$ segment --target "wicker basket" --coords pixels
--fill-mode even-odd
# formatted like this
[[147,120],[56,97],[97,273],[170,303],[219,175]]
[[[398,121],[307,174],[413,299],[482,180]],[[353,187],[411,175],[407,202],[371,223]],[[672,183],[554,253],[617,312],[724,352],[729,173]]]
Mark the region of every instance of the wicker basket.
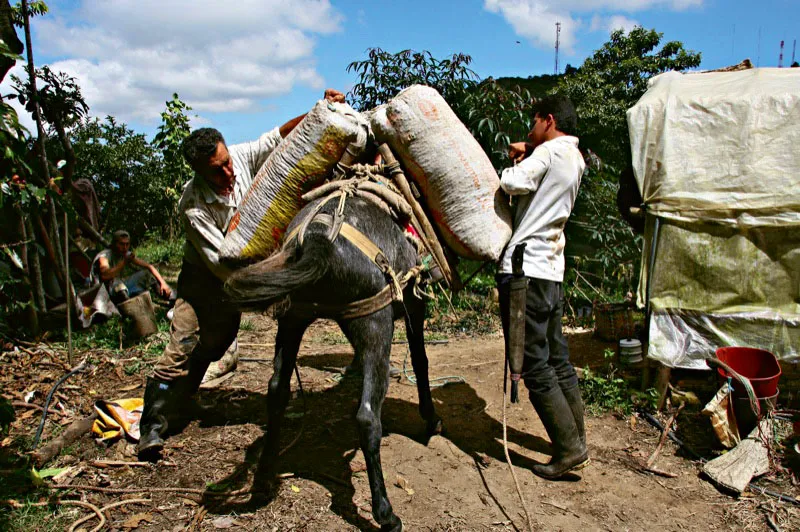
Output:
[[615,342],[625,338],[630,338],[634,336],[635,330],[633,311],[631,304],[627,302],[613,303],[606,303],[594,302],[593,306],[594,310],[595,324],[595,335],[601,339]]

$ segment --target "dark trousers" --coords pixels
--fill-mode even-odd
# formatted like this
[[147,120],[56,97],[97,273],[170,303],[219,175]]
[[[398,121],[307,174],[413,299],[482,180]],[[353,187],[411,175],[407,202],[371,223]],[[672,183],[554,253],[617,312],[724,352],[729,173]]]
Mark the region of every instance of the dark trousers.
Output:
[[184,263],[178,281],[178,298],[175,304],[169,342],[154,369],[154,376],[163,381],[170,381],[187,376],[190,363],[202,365],[204,374],[209,363],[220,359],[235,339],[239,329],[241,314],[238,309],[226,301],[226,296],[223,290],[223,282],[205,268]]
[[[570,362],[568,344],[562,333],[561,323],[563,312],[564,299],[562,283],[534,278],[528,278],[525,317],[525,348],[522,377],[530,392],[542,394],[547,394],[557,387],[566,390],[578,386],[578,380],[574,368]],[[509,327],[509,281],[512,276],[508,274],[498,274],[496,278],[499,294],[500,313],[505,337],[507,338]]]

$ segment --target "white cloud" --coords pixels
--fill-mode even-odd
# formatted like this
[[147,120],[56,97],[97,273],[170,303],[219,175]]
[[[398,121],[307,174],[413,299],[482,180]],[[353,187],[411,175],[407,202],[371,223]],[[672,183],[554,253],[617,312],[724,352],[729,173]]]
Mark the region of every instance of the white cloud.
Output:
[[124,121],[156,123],[166,101],[174,91],[197,112],[248,111],[260,108],[262,100],[285,94],[298,85],[320,89],[324,86],[322,76],[317,72],[314,51],[316,37],[341,30],[343,16],[332,7],[329,0],[239,0],[232,2],[205,0],[84,0],[68,19],[56,11],[36,22],[38,54],[60,58],[49,66],[76,77],[94,116],[112,115]]
[[[635,21],[621,14],[639,12],[651,9],[665,9],[679,11],[703,5],[704,0],[484,0],[484,8],[493,13],[501,14],[519,36],[526,38],[535,46],[541,48],[552,48],[555,43],[555,22],[561,22],[560,43],[567,53],[572,53],[580,30],[595,31],[621,28],[628,30],[636,25]],[[584,20],[589,14],[593,14],[590,21]]]
[[634,26],[640,25],[637,21],[621,15],[614,15],[610,17],[605,17],[598,15],[594,15],[589,26],[589,31],[603,31],[607,33],[620,29],[628,33]]

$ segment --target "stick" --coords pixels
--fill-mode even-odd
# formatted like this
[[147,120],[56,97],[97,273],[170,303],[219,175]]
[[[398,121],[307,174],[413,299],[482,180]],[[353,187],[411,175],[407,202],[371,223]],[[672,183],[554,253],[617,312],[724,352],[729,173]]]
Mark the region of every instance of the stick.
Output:
[[[60,501],[60,504],[65,505],[75,505],[91,509],[101,522],[90,532],[97,532],[106,524],[106,520],[99,508],[88,502],[67,500],[68,501]],[[95,515],[90,515],[90,516],[77,520],[69,527],[68,532],[74,532],[76,527],[94,517]]]
[[667,438],[673,423],[685,405],[685,403],[681,403],[678,408],[673,414],[663,429],[658,445],[646,463],[646,469],[651,470]]
[[406,177],[390,148],[387,144],[382,144],[378,149],[385,163],[386,168],[394,180],[403,197],[409,204],[415,217],[419,223],[425,242],[448,284],[455,289],[460,288],[460,280],[455,272],[451,269],[434,229],[421,206],[412,193]]
[[54,457],[65,447],[69,445],[91,429],[95,416],[94,415],[75,421],[57,437],[38,450],[32,453],[31,457],[35,464],[40,467]]
[[[130,466],[131,467],[151,467],[153,464],[150,462],[146,462],[136,461],[132,462],[121,460],[118,461],[114,460],[94,460],[89,464],[95,467],[101,468]],[[161,466],[162,465],[168,465],[162,462]]]
[[[100,525],[94,529],[96,531],[101,529],[105,520],[102,514],[111,509],[117,507],[129,504],[144,503],[148,503],[152,501],[148,499],[126,499],[109,504],[99,509],[99,511],[103,520]],[[89,515],[80,519],[72,524],[69,530],[72,531],[78,526],[94,518],[96,515]]]
[[74,304],[73,292],[69,270],[69,245],[68,218],[66,210],[64,212],[64,260],[65,264],[66,302],[66,317],[68,337],[68,362],[71,366],[73,362],[72,325],[71,324],[72,308]]

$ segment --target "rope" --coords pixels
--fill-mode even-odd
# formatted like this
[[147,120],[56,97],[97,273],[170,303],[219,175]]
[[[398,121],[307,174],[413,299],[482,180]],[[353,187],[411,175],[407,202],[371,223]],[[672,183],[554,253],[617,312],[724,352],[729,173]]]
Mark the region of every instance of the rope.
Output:
[[[450,384],[462,383],[466,384],[466,379],[462,376],[445,376],[429,379],[429,387],[432,389],[438,388]],[[416,377],[414,371],[407,369],[407,362],[410,352],[408,346],[406,349],[406,354],[404,358],[402,372],[406,379],[411,383],[416,385],[417,383]],[[439,384],[432,384],[435,382],[439,382]]]
[[507,433],[507,389],[505,376],[508,370],[508,360],[506,359],[504,374],[503,399],[503,444],[505,457],[512,477],[515,485],[516,490],[522,505],[526,516],[529,532],[533,532],[534,530],[531,517],[520,487],[519,483],[512,464],[508,448]]

